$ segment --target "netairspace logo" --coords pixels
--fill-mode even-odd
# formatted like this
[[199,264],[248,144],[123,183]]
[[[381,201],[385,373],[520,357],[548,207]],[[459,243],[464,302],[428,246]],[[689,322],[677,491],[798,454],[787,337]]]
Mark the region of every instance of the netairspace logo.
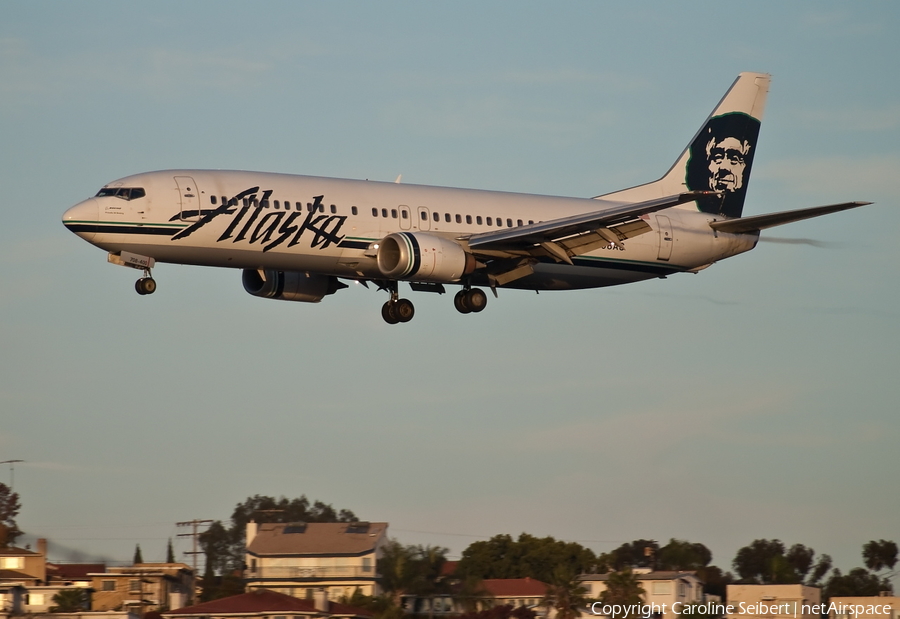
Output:
[[[813,615],[818,616],[833,613],[837,615],[891,615],[891,606],[887,604],[879,605],[855,605],[837,604],[833,602],[829,604],[801,605],[795,602],[787,602],[767,604],[763,602],[749,604],[744,602],[734,605],[709,603],[699,604],[688,604],[677,602],[671,605],[671,612],[680,615],[709,615],[713,616],[734,615],[777,615],[798,617],[802,615]],[[591,605],[592,615],[607,617],[611,619],[622,619],[635,618],[650,619],[655,615],[667,615],[669,604],[640,604],[624,605],[596,602]]]

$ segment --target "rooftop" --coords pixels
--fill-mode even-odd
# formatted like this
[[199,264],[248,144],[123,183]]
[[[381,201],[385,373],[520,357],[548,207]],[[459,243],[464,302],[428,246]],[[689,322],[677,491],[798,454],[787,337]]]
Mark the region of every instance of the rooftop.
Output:
[[257,556],[264,555],[340,555],[349,556],[365,554],[371,552],[386,534],[388,523],[261,523],[256,534],[246,551]]
[[546,593],[548,585],[541,581],[527,577],[516,579],[485,579],[482,584],[488,592],[495,597],[511,597],[516,596],[543,597]]
[[[295,612],[316,613],[314,601],[310,599],[301,599],[267,589],[256,589],[247,593],[241,594],[167,612],[164,615],[210,615],[249,614],[273,612],[280,612],[291,613]],[[329,608],[329,615],[373,616],[370,611],[338,603],[331,602]]]

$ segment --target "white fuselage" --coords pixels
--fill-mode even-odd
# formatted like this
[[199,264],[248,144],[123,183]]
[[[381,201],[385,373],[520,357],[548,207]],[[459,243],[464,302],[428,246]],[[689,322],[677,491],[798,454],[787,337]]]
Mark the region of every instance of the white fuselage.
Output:
[[[106,185],[106,193],[114,194],[116,188],[141,188],[144,195],[128,199],[114,195],[96,196],[70,208],[63,222],[80,237],[112,253],[131,252],[163,262],[247,269],[269,269],[315,273],[351,279],[382,279],[373,250],[386,235],[399,231],[422,232],[463,242],[468,235],[524,225],[595,211],[604,206],[596,199],[560,197],[242,171],[172,170],[133,175]],[[535,265],[534,274],[510,283],[507,287],[529,289],[566,289],[608,286],[699,269],[716,261],[754,248],[759,235],[715,233],[708,224],[717,217],[697,211],[691,203],[642,216],[652,231],[574,258],[571,264],[547,260]],[[475,271],[472,283],[484,285]]]

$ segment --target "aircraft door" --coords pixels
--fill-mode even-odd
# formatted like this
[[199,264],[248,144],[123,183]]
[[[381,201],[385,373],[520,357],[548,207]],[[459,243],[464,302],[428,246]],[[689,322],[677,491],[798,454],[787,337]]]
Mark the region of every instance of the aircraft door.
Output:
[[174,178],[178,188],[178,192],[181,208],[181,212],[180,219],[186,221],[195,221],[199,220],[200,214],[200,204],[199,191],[192,177],[186,176],[175,176]]
[[409,207],[405,205],[399,205],[399,225],[400,229],[405,230],[410,230],[412,223],[412,218]]
[[667,216],[660,215],[656,215],[659,237],[659,248],[658,259],[668,261],[671,257],[673,245],[673,239],[672,226],[670,220]]
[[417,225],[419,230],[426,231],[430,230],[430,213],[428,208],[423,206],[419,206],[417,210]]

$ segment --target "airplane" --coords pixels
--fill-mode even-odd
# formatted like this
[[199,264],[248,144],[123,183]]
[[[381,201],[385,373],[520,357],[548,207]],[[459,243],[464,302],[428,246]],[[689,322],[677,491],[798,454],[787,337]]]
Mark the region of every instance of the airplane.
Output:
[[760,73],[741,73],[668,172],[657,181],[591,198],[564,197],[442,187],[382,182],[243,171],[181,169],[149,172],[115,180],[65,212],[62,223],[79,237],[108,252],[108,262],[144,271],[134,286],[140,295],[153,294],[157,285],[150,272],[157,262],[241,269],[244,290],[257,297],[315,303],[347,286],[341,279],[374,285],[390,294],[381,315],[390,325],[410,321],[416,312],[411,300],[400,298],[398,282],[407,281],[413,291],[444,293],[448,284],[462,287],[454,296],[454,306],[462,314],[482,312],[487,303],[486,287],[496,296],[499,288],[545,291],[605,287],[705,269],[718,261],[754,249],[763,229],[870,204],[851,202],[745,217],[742,213],[771,75]]

